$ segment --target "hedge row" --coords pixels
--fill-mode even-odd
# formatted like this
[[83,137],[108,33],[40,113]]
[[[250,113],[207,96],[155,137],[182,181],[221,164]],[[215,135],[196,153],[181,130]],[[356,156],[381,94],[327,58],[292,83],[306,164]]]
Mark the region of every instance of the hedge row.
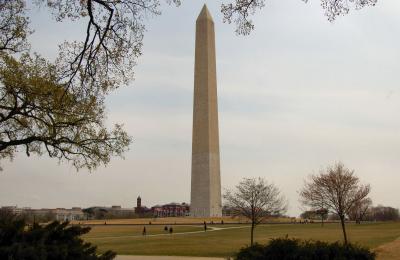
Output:
[[357,245],[349,244],[346,245],[339,242],[330,243],[319,241],[302,241],[298,239],[280,238],[276,239],[272,239],[270,243],[266,245],[255,244],[255,245],[243,248],[238,252],[234,258],[237,260],[265,260],[269,259],[284,260],[343,260],[347,259],[364,260],[371,260],[375,259],[375,254],[368,249]]

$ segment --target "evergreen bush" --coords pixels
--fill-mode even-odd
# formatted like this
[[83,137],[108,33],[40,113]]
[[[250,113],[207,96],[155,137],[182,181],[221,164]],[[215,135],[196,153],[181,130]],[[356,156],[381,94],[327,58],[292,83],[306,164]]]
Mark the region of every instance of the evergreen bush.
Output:
[[276,239],[272,239],[269,244],[263,245],[257,244],[243,248],[237,253],[234,259],[239,260],[266,260],[270,259],[277,260],[344,260],[348,259],[361,260],[375,260],[375,253],[371,252],[368,248],[353,244],[344,244],[339,242],[331,243],[320,241],[314,241],[310,240],[304,241],[298,239],[282,238],[278,238]]
[[89,243],[83,241],[80,236],[89,232],[91,227],[70,226],[68,222],[61,223],[56,221],[46,225],[33,224],[31,227],[27,227],[24,220],[8,214],[0,214],[0,259],[36,260],[110,260],[115,258],[116,252],[108,251],[101,255],[97,253],[97,247]]

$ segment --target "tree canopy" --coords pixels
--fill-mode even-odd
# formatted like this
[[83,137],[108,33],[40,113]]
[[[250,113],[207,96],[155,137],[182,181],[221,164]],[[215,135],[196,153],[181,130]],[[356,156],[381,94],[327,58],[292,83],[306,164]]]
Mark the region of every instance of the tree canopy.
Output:
[[[224,21],[230,23],[234,22],[236,25],[236,33],[240,35],[249,35],[254,28],[254,24],[250,17],[265,6],[267,1],[265,0],[231,0],[231,3],[222,4],[221,9],[224,17]],[[338,16],[348,14],[351,9],[355,9],[358,10],[364,7],[369,6],[375,6],[378,0],[320,0],[321,4],[327,18],[331,22],[335,20]],[[306,3],[310,0],[300,0]]]
[[[29,28],[29,19],[25,0],[0,0],[0,159],[12,159],[17,151],[23,150],[28,156],[32,154],[46,154],[50,157],[71,162],[77,169],[84,168],[91,170],[102,164],[106,165],[113,156],[122,156],[131,142],[131,138],[123,129],[122,124],[116,124],[111,130],[106,125],[106,116],[104,104],[105,97],[113,90],[128,83],[132,78],[137,59],[141,54],[145,29],[144,20],[147,16],[160,14],[160,0],[37,0],[32,3],[37,6],[48,8],[57,22],[68,20],[75,21],[80,19],[86,21],[86,32],[81,41],[64,42],[60,45],[57,58],[53,61],[47,60],[38,54],[31,54],[28,36],[34,31]],[[180,0],[165,0],[169,3],[180,4]]]

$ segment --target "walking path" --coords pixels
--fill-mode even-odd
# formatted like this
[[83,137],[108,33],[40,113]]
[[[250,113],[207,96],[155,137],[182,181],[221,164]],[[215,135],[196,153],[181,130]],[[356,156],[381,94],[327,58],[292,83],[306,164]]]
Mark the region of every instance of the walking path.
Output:
[[117,260],[222,260],[225,258],[200,257],[195,257],[175,256],[135,256],[123,255],[119,255],[114,259]]
[[[145,235],[145,237],[152,237],[164,236],[179,235],[194,234],[205,233],[204,229],[199,231],[196,231],[180,232],[169,234],[170,233],[155,234],[149,235]],[[114,239],[123,237],[130,238],[140,237],[144,237],[143,235],[130,235],[126,236],[124,235],[122,236],[113,236],[101,237],[97,237],[91,238],[91,240],[104,239]],[[223,230],[234,229],[247,228],[250,226],[239,226],[237,227],[229,227],[225,228],[213,227],[209,227],[206,232],[211,232]]]
[[389,260],[400,259],[400,236],[399,238],[389,243],[384,244],[374,249],[374,250],[377,254],[377,259],[380,260]]

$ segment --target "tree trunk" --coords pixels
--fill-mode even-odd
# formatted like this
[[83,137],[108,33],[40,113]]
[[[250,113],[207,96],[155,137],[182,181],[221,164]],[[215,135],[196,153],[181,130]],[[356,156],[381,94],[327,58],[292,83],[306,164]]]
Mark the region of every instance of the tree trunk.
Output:
[[347,236],[345,226],[345,218],[344,216],[340,216],[341,225],[344,237],[344,242],[347,246],[348,241],[347,240]]
[[252,222],[251,229],[251,244],[250,244],[252,247],[253,243],[254,229],[254,222]]

